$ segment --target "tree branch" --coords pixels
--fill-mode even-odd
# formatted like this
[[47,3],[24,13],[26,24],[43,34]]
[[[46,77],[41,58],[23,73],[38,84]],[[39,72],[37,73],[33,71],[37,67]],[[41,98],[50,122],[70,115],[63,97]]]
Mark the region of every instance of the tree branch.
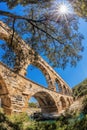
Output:
[[11,45],[13,42],[14,35],[15,31],[15,17],[13,20],[13,26],[12,24],[13,31],[11,41]]
[[32,25],[34,27],[46,34],[51,38],[55,40],[61,44],[63,44],[60,40],[54,37],[47,32],[43,29],[34,24],[35,23],[41,22],[40,23],[47,20],[48,19],[35,20],[26,18],[22,16],[16,15],[12,13],[0,10],[0,15],[2,15],[10,17],[16,19],[21,19],[26,21]]
[[6,16],[17,19],[22,19],[27,21],[28,22],[32,21],[33,22],[42,22],[46,20],[45,18],[40,20],[35,20],[27,18],[22,16],[16,15],[12,13],[5,11],[0,10],[0,15],[4,16],[2,15]]
[[51,35],[41,28],[36,25],[32,22],[29,22],[29,23],[39,30],[46,34],[51,38],[55,40],[61,44],[64,44],[56,38]]

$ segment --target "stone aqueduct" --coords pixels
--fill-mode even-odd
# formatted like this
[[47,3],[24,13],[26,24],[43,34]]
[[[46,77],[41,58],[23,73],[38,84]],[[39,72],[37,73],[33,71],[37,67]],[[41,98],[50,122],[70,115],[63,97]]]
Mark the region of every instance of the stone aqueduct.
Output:
[[[22,66],[19,72],[17,73],[16,73],[14,68],[13,70],[7,67],[7,66],[0,62],[0,95],[1,105],[3,108],[5,112],[5,113],[10,114],[14,112],[20,112],[27,111],[28,107],[28,101],[33,95],[38,101],[40,106],[43,113],[46,114],[50,114],[59,113],[66,108],[70,106],[73,102],[72,92],[68,85],[64,82],[64,80],[47,64],[39,55],[37,60],[35,60],[34,50],[32,50],[32,54],[31,54],[28,52],[32,49],[15,33],[14,32],[13,42],[11,46],[16,55],[18,55],[18,53],[21,49],[26,59],[26,61],[24,65],[22,67],[23,61],[24,60],[20,61],[20,65]],[[29,65],[32,64],[37,67],[42,71],[46,78],[48,84],[48,88],[44,88],[44,87],[26,78],[25,77],[26,70],[28,65]],[[0,39],[5,40],[9,46],[12,36],[13,32],[6,24],[1,21],[0,22]],[[57,92],[56,88],[55,83],[58,84],[59,90],[59,92]],[[17,64],[15,64],[15,68],[17,67]]]

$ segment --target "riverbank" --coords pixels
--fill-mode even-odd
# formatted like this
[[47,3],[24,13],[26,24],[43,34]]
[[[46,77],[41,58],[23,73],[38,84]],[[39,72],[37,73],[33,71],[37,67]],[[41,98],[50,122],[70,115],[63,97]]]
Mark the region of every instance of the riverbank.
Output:
[[16,114],[10,116],[6,116],[3,112],[0,112],[0,130],[87,130],[87,114],[77,113],[76,113],[72,115],[70,114],[62,115],[56,120],[49,120],[41,121],[31,120],[27,114],[26,113]]

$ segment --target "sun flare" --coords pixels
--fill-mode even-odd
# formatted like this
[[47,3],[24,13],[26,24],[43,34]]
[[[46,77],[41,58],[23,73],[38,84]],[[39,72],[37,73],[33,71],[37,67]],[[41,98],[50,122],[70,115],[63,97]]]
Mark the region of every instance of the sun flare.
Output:
[[62,3],[59,7],[59,13],[64,14],[68,14],[69,10],[67,6],[63,4]]
[[69,2],[65,1],[59,1],[61,2],[56,1],[52,6],[51,13],[54,19],[59,20],[60,19],[64,20],[63,19],[67,20],[67,16],[68,18],[73,12],[72,6]]

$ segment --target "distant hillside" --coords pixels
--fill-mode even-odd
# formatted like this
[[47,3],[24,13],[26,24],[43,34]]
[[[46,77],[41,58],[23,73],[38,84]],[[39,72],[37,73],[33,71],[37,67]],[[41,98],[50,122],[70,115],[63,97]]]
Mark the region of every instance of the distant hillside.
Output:
[[81,96],[87,95],[87,79],[85,79],[85,80],[80,83],[81,84],[76,85],[73,89],[73,96],[76,98],[83,97]]

